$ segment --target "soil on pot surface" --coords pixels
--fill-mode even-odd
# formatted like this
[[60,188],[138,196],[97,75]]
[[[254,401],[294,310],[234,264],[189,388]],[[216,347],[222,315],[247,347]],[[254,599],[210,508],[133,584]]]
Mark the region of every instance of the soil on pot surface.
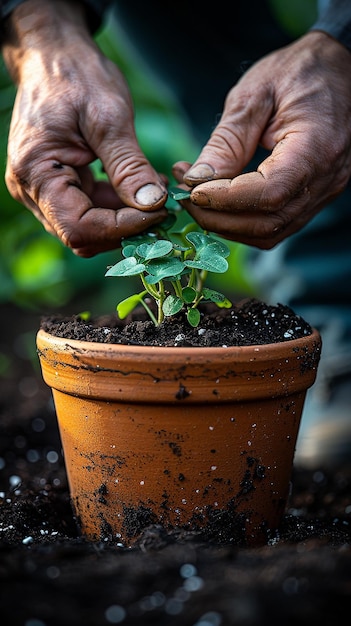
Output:
[[198,327],[193,329],[182,314],[166,318],[160,326],[156,327],[152,321],[145,318],[144,310],[138,312],[135,319],[120,320],[115,316],[106,316],[86,321],[80,317],[47,317],[43,319],[41,325],[44,330],[59,337],[104,343],[175,346],[231,346],[260,345],[287,341],[311,334],[311,326],[287,306],[280,304],[273,306],[254,299],[242,300],[230,309],[220,309],[214,306],[208,306],[202,309],[202,316]]
[[29,355],[28,346],[34,346],[40,317],[12,307],[2,307],[0,323],[0,352],[7,367],[1,378],[0,396],[0,622],[6,626],[103,626],[113,624],[139,625],[151,624],[189,626],[254,626],[280,624],[327,625],[344,624],[350,609],[351,581],[351,464],[332,467],[294,468],[290,500],[279,530],[267,546],[260,548],[242,548],[232,543],[220,543],[192,533],[168,534],[156,526],[150,526],[131,550],[112,542],[90,543],[80,536],[70,507],[66,474],[50,391],[43,382],[35,354]]

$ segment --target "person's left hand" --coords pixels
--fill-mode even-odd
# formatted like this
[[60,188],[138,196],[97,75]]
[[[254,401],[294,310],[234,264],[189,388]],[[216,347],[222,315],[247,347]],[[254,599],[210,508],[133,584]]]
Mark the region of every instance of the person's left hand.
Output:
[[[228,94],[222,118],[193,166],[186,162],[178,162],[172,170],[176,179],[192,188],[191,201],[182,202],[194,219],[205,229],[219,234],[226,238],[268,250],[300,229],[333,198],[343,190],[351,176],[351,53],[338,42],[322,32],[310,32],[295,43],[269,55],[254,65]],[[271,153],[254,172],[240,174],[253,156],[259,143]]]

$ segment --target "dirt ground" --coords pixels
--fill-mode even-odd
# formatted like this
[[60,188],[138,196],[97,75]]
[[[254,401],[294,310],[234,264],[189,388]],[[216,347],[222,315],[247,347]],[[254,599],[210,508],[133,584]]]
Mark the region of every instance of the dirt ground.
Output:
[[253,549],[207,542],[193,535],[171,536],[156,527],[147,528],[139,542],[131,549],[116,544],[87,542],[79,535],[70,504],[63,458],[50,391],[42,381],[35,350],[35,335],[40,319],[38,315],[3,304],[0,317],[0,540],[0,618],[2,626],[102,626],[110,624],[137,625],[153,624],[191,626],[247,626],[304,624],[341,625],[348,622],[351,603],[351,464],[335,467],[295,468],[292,479],[292,493],[279,531],[267,546]]

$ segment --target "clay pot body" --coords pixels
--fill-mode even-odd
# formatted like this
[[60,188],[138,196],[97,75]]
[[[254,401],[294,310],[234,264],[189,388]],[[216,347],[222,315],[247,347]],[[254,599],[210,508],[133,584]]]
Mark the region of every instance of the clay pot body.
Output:
[[90,540],[112,539],[130,546],[148,524],[159,524],[168,529],[206,530],[214,539],[229,541],[238,531],[244,544],[263,545],[279,524],[287,502],[296,440],[306,391],[314,382],[320,354],[320,336],[316,330],[311,336],[283,343],[248,347],[203,348],[127,346],[93,343],[57,338],[40,330],[36,339],[44,380],[52,388],[63,448],[73,507],[83,534]]

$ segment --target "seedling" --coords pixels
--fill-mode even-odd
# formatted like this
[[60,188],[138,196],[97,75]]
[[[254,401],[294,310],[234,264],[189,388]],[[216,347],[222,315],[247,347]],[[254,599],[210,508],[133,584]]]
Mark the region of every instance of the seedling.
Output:
[[[141,292],[130,296],[117,304],[117,313],[122,320],[139,305],[143,306],[156,326],[160,325],[166,316],[172,316],[184,310],[190,325],[196,328],[200,321],[199,303],[203,301],[210,301],[221,307],[229,308],[232,304],[223,294],[204,286],[208,273],[225,273],[229,267],[226,259],[230,253],[228,246],[222,241],[203,230],[195,223],[189,223],[180,230],[173,230],[177,221],[176,211],[170,209],[167,218],[158,226],[135,237],[124,239],[122,243],[122,254],[124,258],[108,269],[105,276],[124,277],[139,276],[144,288]],[[178,201],[187,199],[191,193],[178,188],[169,189],[169,196]],[[147,301],[150,297],[156,302],[157,316],[155,316]]]

